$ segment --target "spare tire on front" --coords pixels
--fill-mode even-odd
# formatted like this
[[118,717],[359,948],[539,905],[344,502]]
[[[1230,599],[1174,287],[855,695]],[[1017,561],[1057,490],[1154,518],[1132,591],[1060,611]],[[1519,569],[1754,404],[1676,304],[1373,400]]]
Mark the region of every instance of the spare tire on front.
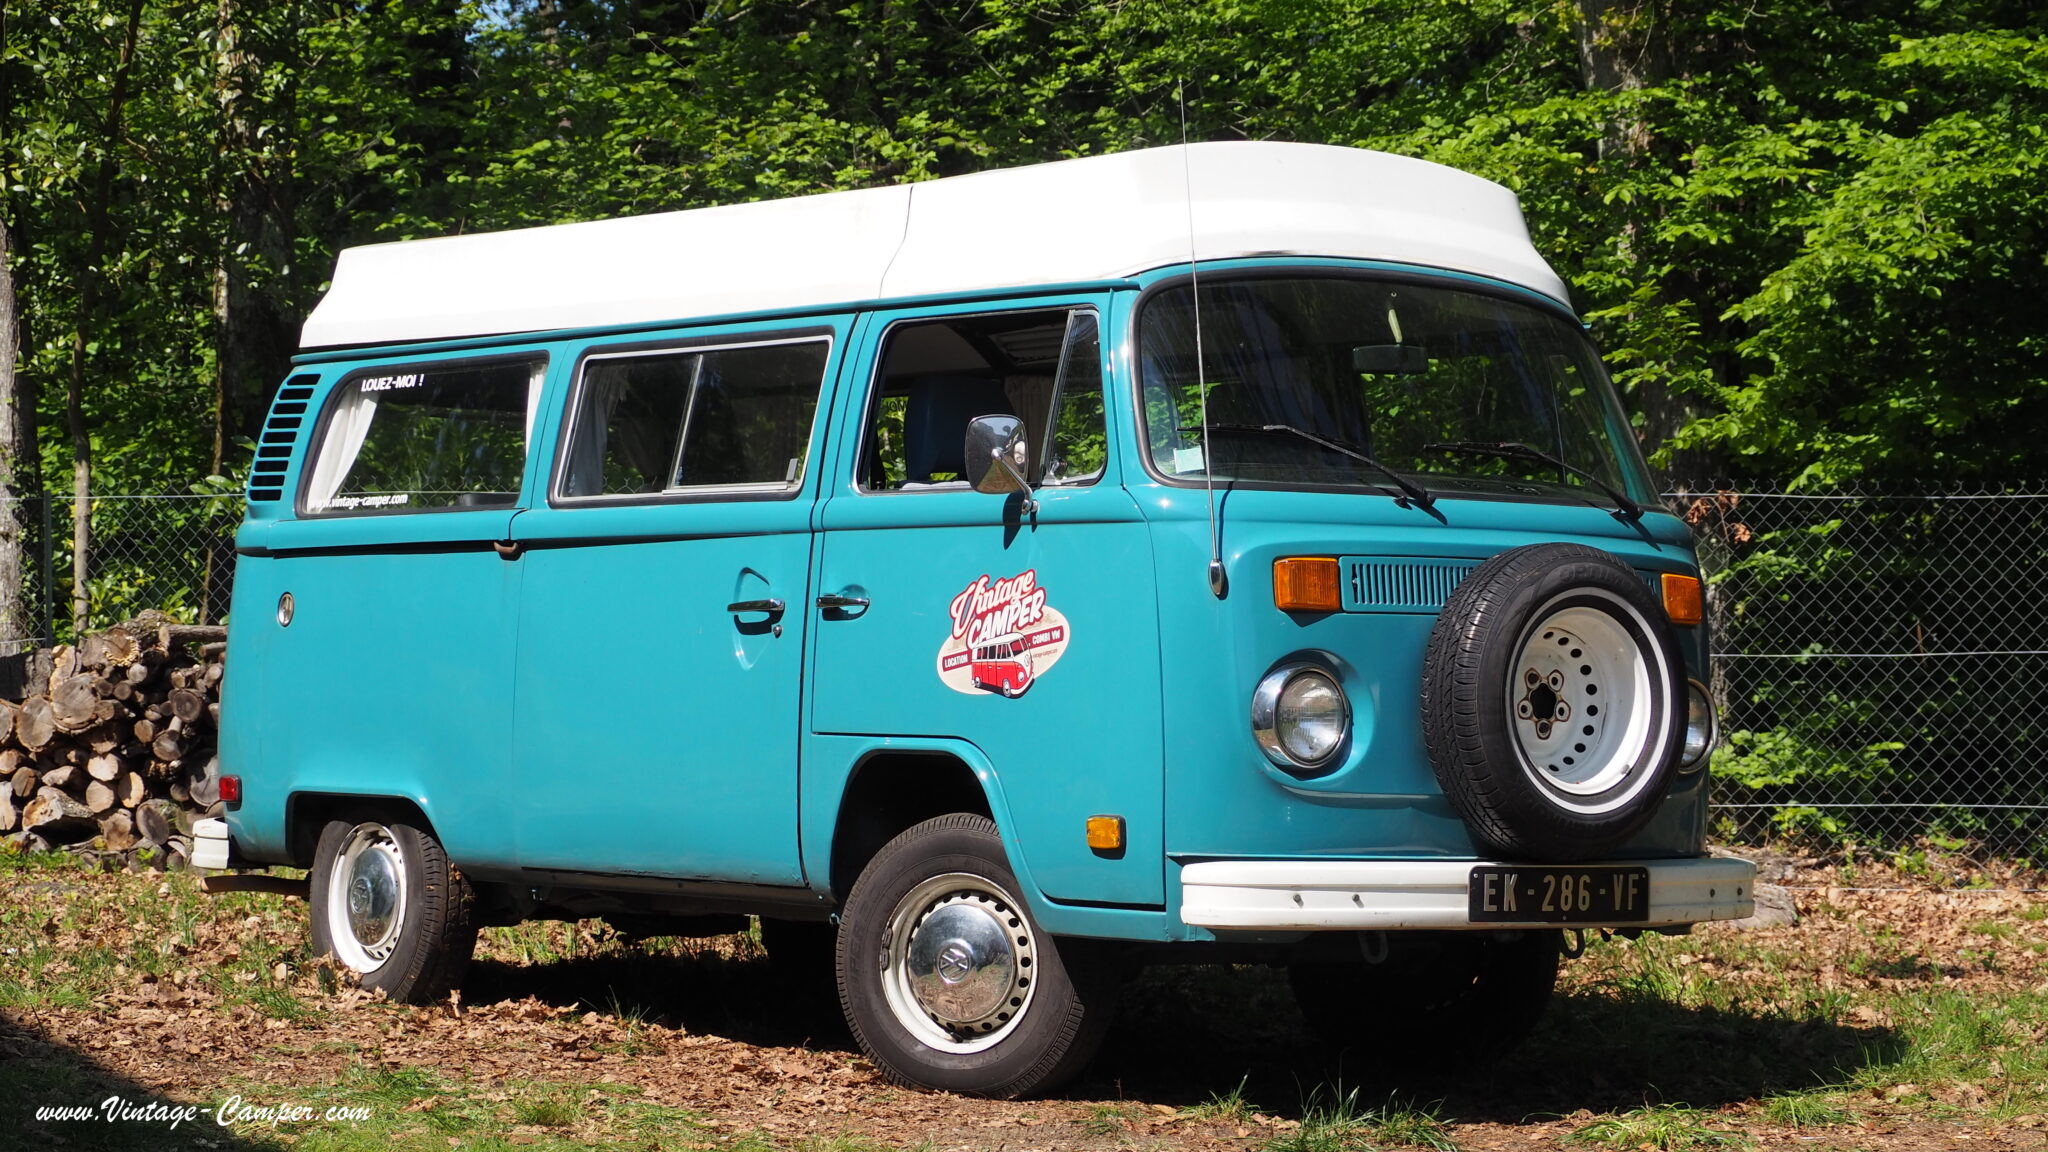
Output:
[[1425,743],[1436,777],[1481,851],[1517,859],[1566,862],[1589,859],[1611,851],[1644,826],[1665,795],[1682,743],[1686,695],[1685,667],[1661,605],[1641,577],[1611,553],[1584,546],[1552,543],[1512,549],[1485,561],[1455,589],[1432,632],[1425,656],[1421,703]]

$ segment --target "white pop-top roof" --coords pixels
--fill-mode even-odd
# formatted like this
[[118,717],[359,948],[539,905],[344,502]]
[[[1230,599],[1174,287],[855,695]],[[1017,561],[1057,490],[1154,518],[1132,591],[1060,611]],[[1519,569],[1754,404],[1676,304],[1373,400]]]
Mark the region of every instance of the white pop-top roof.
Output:
[[302,346],[308,349],[670,321],[908,297],[1118,278],[1187,261],[1277,255],[1369,258],[1468,272],[1513,282],[1568,303],[1565,286],[1533,248],[1513,192],[1481,178],[1427,161],[1358,149],[1274,142],[1218,142],[1148,149],[889,187],[610,220],[358,247],[341,252],[332,286],[303,327]]

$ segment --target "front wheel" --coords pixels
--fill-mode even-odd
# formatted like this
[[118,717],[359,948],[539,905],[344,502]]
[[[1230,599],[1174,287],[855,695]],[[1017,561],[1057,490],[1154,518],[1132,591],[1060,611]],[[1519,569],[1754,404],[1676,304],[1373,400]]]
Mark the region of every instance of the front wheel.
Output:
[[473,953],[476,936],[471,890],[431,833],[401,822],[368,818],[328,822],[317,843],[309,893],[314,954],[329,954],[360,975],[363,988],[382,991],[393,1001],[428,1004],[458,984]]
[[1105,966],[1082,957],[1085,944],[1057,940],[1037,927],[1021,899],[994,823],[983,816],[953,813],[917,824],[888,843],[862,871],[843,908],[836,961],[841,1002],[854,1037],[887,1077],[902,1084],[984,1096],[1013,1097],[1050,1087],[1078,1072],[1094,1052],[1108,1023],[1110,998]]

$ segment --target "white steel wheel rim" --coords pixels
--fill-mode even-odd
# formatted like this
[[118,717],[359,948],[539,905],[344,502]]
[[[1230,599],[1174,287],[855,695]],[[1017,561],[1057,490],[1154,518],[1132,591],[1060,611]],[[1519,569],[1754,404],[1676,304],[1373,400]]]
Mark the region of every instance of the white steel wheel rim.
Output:
[[387,963],[397,947],[410,900],[403,854],[390,828],[367,822],[353,827],[343,840],[328,879],[326,904],[329,938],[336,956],[345,966],[367,975]]
[[1526,774],[1553,803],[1582,814],[1599,815],[1623,807],[1651,781],[1668,725],[1659,724],[1657,692],[1670,679],[1661,654],[1649,640],[1649,624],[1627,603],[1601,595],[1599,604],[1584,603],[1590,592],[1577,592],[1565,606],[1554,600],[1537,612],[1508,670],[1506,704],[1508,719]]
[[977,874],[957,872],[934,876],[916,885],[897,902],[888,919],[881,961],[883,999],[896,1022],[918,1042],[934,1050],[954,1054],[973,1054],[992,1048],[1012,1034],[1030,1008],[1037,986],[1035,933],[1020,903],[997,883]]

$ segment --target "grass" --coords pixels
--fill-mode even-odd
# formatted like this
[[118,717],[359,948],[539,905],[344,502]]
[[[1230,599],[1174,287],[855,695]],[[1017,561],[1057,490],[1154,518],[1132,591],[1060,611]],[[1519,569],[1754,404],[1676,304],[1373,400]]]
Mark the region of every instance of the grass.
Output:
[[559,1093],[547,1093],[513,1101],[512,1107],[513,1118],[518,1124],[552,1128],[567,1128],[573,1126],[582,1114],[576,1102]]
[[1857,1119],[1856,1115],[1834,1103],[1824,1093],[1794,1093],[1769,1098],[1763,1102],[1762,1114],[1769,1123],[1796,1128],[1819,1127],[1851,1123]]
[[1299,1127],[1266,1143],[1264,1152],[1371,1152],[1384,1147],[1429,1149],[1435,1152],[1457,1152],[1458,1147],[1434,1107],[1420,1108],[1390,1098],[1383,1106],[1367,1109],[1358,1102],[1358,1090],[1333,1088],[1326,1099],[1319,1089],[1304,1105]]
[[[1320,1088],[1283,1122],[1252,1104],[1287,1092],[1285,1075],[1331,1073],[1283,1065],[1246,1077],[1242,1069],[1304,1045],[1284,977],[1268,968],[1163,968],[1132,984],[1121,1001],[1129,1036],[1148,1035],[1163,1021],[1199,1021],[1145,1053],[1223,1051],[1164,1071],[1171,1100],[1201,1100],[1170,1114],[1144,1080],[1122,1100],[1048,1103],[1040,1115],[1071,1143],[1230,1142],[1225,1125],[1261,1133],[1245,1145],[1266,1152],[1332,1152],[1455,1147],[1453,1131],[1487,1143],[1522,1116],[1593,1109],[1570,1139],[1580,1147],[1668,1150],[1741,1146],[1748,1138],[1862,1122],[1986,1125],[2048,1113],[2048,902],[1955,904],[1952,912],[1856,897],[1814,907],[1799,931],[1597,940],[1566,971],[1557,1002],[1529,1047],[1496,1070],[1415,1084],[1371,1107],[1356,1089]],[[200,895],[188,876],[103,876],[70,858],[0,854],[0,1008],[9,1023],[69,1040],[124,1004],[183,1018],[172,1036],[204,1035],[210,1021],[239,1028],[249,1060],[175,1089],[206,1105],[238,1092],[257,1104],[365,1108],[361,1120],[202,1127],[229,1152],[290,1147],[320,1152],[558,1149],[621,1145],[658,1152],[883,1152],[870,1125],[923,1114],[939,1133],[960,1107],[877,1087],[802,1138],[650,1103],[634,1086],[578,1078],[650,1076],[686,1044],[732,1045],[739,1058],[806,1041],[796,1025],[760,1019],[758,948],[748,939],[623,938],[599,921],[529,924],[485,933],[475,1004],[419,1009],[348,998],[347,982],[309,956],[302,904],[263,894]],[[159,1099],[91,1063],[102,1056],[86,1045],[75,1054],[51,1045],[0,1063],[0,1101]],[[602,1057],[602,1066],[520,1060],[496,1074],[461,1070],[496,1064],[487,1053],[531,1043],[531,1027],[561,1030],[554,1040]],[[425,1069],[380,1067],[384,1034],[416,1039],[429,1028],[448,1027],[451,1060]],[[143,1124],[52,1132],[83,1148],[197,1147]],[[677,964],[688,965],[697,993],[678,994]],[[1187,1124],[1163,1136],[1154,1110]],[[1695,1104],[1636,1107],[1645,1095]],[[17,1116],[0,1104],[0,1132]]]
[[1182,1110],[1181,1115],[1191,1120],[1245,1124],[1256,1109],[1246,1098],[1245,1092],[1249,1079],[1249,1073],[1228,1093],[1212,1092],[1208,1098],[1200,1104]]
[[1135,1105],[1102,1103],[1091,1106],[1088,1117],[1082,1121],[1082,1128],[1092,1135],[1103,1136],[1117,1135],[1125,1131],[1129,1122],[1138,1116],[1140,1111]]
[[1709,1114],[1694,1108],[1669,1104],[1648,1106],[1628,1112],[1601,1117],[1579,1128],[1567,1137],[1569,1142],[1630,1150],[1653,1150],[1657,1152],[1682,1152],[1687,1149],[1748,1146],[1751,1142],[1742,1133],[1712,1126]]
[[[643,1101],[639,1087],[613,1083],[513,1082],[498,1086],[444,1077],[430,1069],[414,1067],[364,1069],[358,1066],[327,1082],[296,1088],[249,1085],[238,1090],[247,1100],[269,1106],[296,1105],[312,1110],[316,1119],[270,1125],[259,1119],[233,1124],[230,1131],[263,1147],[271,1140],[313,1152],[440,1152],[455,1145],[467,1149],[510,1148],[554,1150],[627,1145],[652,1152],[691,1152],[718,1144],[693,1112]],[[357,1118],[327,1119],[333,1108],[353,1109]]]

